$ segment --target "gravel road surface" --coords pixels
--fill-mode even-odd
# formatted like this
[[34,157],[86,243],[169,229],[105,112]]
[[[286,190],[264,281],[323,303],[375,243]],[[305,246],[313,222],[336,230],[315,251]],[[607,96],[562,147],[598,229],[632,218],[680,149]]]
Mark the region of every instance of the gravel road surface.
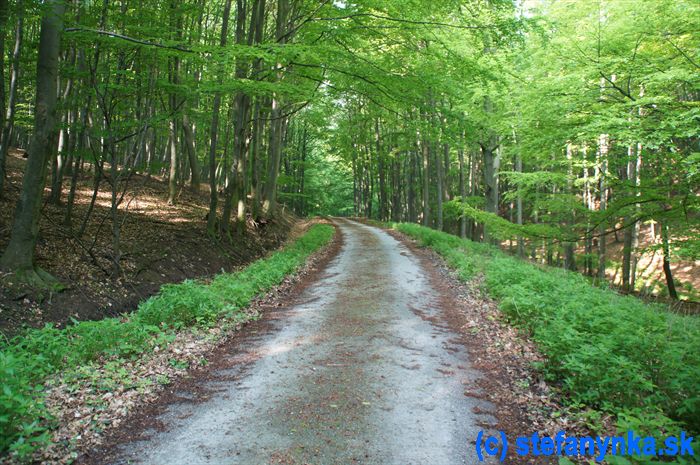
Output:
[[239,362],[218,380],[209,382],[214,393],[206,401],[174,403],[159,419],[165,428],[122,446],[117,464],[135,463],[164,465],[233,464],[365,464],[428,465],[477,463],[472,443],[481,424],[494,421],[488,414],[477,414],[473,411],[489,411],[489,405],[463,394],[478,374],[469,368],[469,359],[456,334],[441,319],[441,301],[420,261],[407,247],[382,230],[347,220],[336,220],[343,234],[343,247],[319,278],[292,301],[284,318],[278,319],[237,356]]

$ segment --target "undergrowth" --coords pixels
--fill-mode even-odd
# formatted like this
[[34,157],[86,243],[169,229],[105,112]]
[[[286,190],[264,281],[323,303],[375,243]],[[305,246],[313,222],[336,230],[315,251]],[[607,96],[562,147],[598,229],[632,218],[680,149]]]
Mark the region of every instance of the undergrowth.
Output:
[[0,453],[13,452],[20,456],[27,456],[50,439],[50,416],[41,400],[44,383],[51,375],[81,370],[96,360],[107,359],[111,362],[130,359],[134,360],[147,354],[155,346],[163,347],[173,340],[175,332],[192,328],[207,328],[218,324],[222,318],[239,320],[246,314],[242,311],[256,296],[266,292],[300,267],[310,254],[329,242],[334,232],[332,225],[314,225],[301,237],[281,250],[255,262],[238,272],[220,274],[208,282],[193,280],[163,286],[157,295],[141,303],[135,312],[122,318],[107,318],[102,320],[77,322],[61,330],[51,326],[27,331],[0,346],[0,377],[2,388],[0,395]]
[[700,433],[700,321],[697,317],[677,315],[666,311],[660,306],[645,303],[633,297],[620,295],[611,290],[593,287],[579,274],[549,267],[541,267],[504,254],[495,247],[462,239],[452,235],[411,224],[397,224],[397,229],[438,252],[463,280],[469,280],[479,273],[484,275],[484,286],[489,295],[498,301],[500,309],[511,323],[527,331],[547,358],[542,370],[548,378],[559,386],[566,401],[575,408],[587,409],[616,415],[619,429],[660,436],[682,429]]

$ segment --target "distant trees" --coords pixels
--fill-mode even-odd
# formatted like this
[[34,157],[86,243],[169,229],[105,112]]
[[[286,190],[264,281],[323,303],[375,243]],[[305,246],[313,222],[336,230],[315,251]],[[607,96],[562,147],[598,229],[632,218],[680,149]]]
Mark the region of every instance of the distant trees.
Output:
[[[20,67],[31,70],[42,58],[34,50],[38,30],[35,17],[47,17],[50,3],[0,0],[2,109],[0,141],[0,180],[8,146],[29,147],[30,158],[38,156],[29,141],[42,137],[42,157],[29,159],[26,181],[41,194],[47,165],[51,171],[51,201],[64,206],[67,234],[80,238],[93,220],[93,207],[102,189],[110,190],[113,275],[120,274],[119,232],[123,219],[125,193],[134,174],[158,175],[169,181],[169,202],[177,203],[182,189],[207,185],[210,193],[207,233],[227,240],[242,232],[247,217],[265,222],[285,207],[300,214],[320,211],[419,222],[478,240],[506,243],[515,253],[603,278],[615,266],[623,289],[635,290],[641,233],[654,231],[651,247],[664,257],[668,294],[675,295],[671,264],[676,257],[698,257],[698,115],[700,11],[696,1],[647,1],[630,6],[619,2],[541,2],[535,11],[520,11],[521,3],[481,1],[459,4],[446,0],[426,2],[315,2],[303,0],[190,0],[164,3],[151,0],[68,2],[59,32],[56,118],[48,120],[45,132],[34,103],[40,89]],[[86,214],[74,219],[76,183],[84,175],[92,176],[93,197]],[[622,243],[622,264],[612,263],[606,245],[612,236]],[[31,222],[16,222],[13,243],[32,234]],[[17,269],[14,259],[2,258],[5,269]]]
[[[46,173],[51,172],[51,203],[65,207],[65,232],[79,241],[93,220],[94,205],[101,191],[107,189],[111,200],[110,215],[112,276],[121,275],[120,232],[126,207],[124,199],[135,174],[159,175],[169,181],[168,203],[177,203],[182,188],[199,189],[203,178],[210,190],[211,199],[207,223],[209,234],[227,239],[244,232],[247,217],[272,219],[276,214],[280,183],[285,191],[304,183],[304,169],[298,179],[279,178],[280,167],[297,148],[286,134],[291,123],[318,94],[326,52],[316,43],[319,33],[332,31],[331,23],[310,21],[317,16],[336,17],[337,6],[297,0],[261,0],[160,2],[145,0],[78,2],[0,1],[0,180],[5,181],[5,160],[10,146],[29,149],[21,199],[15,217],[11,240],[0,261],[3,270],[21,273],[34,269],[33,256]],[[74,205],[78,181],[88,173],[93,179],[93,195],[86,214],[75,221]],[[19,74],[19,64],[38,70],[36,83],[30,80],[30,73]],[[42,17],[41,38],[36,37],[35,17]],[[307,204],[298,202],[290,207],[302,214]],[[8,62],[5,43],[15,44]],[[35,273],[28,281],[36,285],[42,284]],[[297,76],[294,60],[304,72]],[[33,49],[37,39],[40,43],[37,54]],[[6,187],[0,181],[0,196]]]
[[[618,281],[624,290],[639,289],[637,263],[641,252],[652,249],[662,256],[668,294],[673,298],[679,297],[670,264],[676,257],[699,258],[700,212],[698,189],[699,118],[695,109],[700,96],[699,49],[700,8],[696,2],[646,2],[629,7],[618,2],[544,2],[526,15],[508,3],[475,6],[459,19],[434,7],[419,20],[415,10],[404,14],[417,22],[444,25],[430,28],[430,47],[417,40],[413,49],[397,47],[389,58],[382,47],[366,53],[377,41],[389,49],[406,31],[396,32],[358,44],[354,50],[369,66],[389,69],[402,77],[371,75],[355,99],[342,100],[345,116],[337,118],[340,134],[333,139],[353,170],[357,214],[388,220],[395,216],[480,240],[508,243],[515,253],[608,280],[611,265],[619,270]],[[616,264],[606,246],[611,239],[622,244],[621,263]],[[646,249],[640,249],[639,233],[649,229],[653,239]],[[371,129],[376,123],[383,128],[379,145]],[[385,209],[372,208],[374,202],[386,199],[391,204]],[[402,179],[394,184],[382,182],[383,177]]]

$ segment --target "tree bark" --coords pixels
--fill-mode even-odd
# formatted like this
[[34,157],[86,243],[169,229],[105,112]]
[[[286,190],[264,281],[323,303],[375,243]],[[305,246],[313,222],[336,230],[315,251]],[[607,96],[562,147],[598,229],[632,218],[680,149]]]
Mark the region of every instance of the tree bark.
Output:
[[54,285],[53,278],[45,272],[35,267],[34,260],[42,195],[46,177],[48,156],[50,152],[50,144],[56,123],[57,90],[56,85],[61,34],[63,27],[63,17],[65,9],[65,2],[58,0],[47,0],[47,8],[42,18],[37,63],[36,96],[34,130],[28,152],[28,157],[20,196],[15,213],[10,241],[0,260],[0,268],[22,274],[28,283],[39,286]]
[[668,227],[665,223],[661,225],[661,230],[663,253],[663,269],[667,285],[669,296],[674,300],[678,300],[678,295],[676,290],[671,268],[670,265],[670,251]]
[[178,158],[177,151],[177,137],[176,122],[174,119],[169,121],[168,154],[169,160],[168,183],[168,197],[167,201],[168,205],[174,205],[176,201],[177,189]]
[[[263,205],[263,214],[267,217],[273,216],[276,210],[277,182],[281,157],[282,143],[285,125],[284,118],[281,112],[280,96],[276,94],[272,97],[270,116],[270,132],[268,152],[268,168]],[[277,7],[276,30],[277,44],[285,44],[287,40],[287,27],[289,8],[289,0],[277,0]],[[283,64],[278,62],[276,66],[277,81],[281,81],[283,75],[282,70]]]
[[64,218],[64,224],[68,229],[72,229],[72,215],[79,174],[81,170],[81,162],[83,158],[83,151],[85,148],[86,130],[88,118],[86,117],[89,110],[92,96],[90,94],[87,98],[87,105],[83,108],[81,118],[81,129],[77,137],[77,152],[73,157],[74,162],[71,173],[71,181]]
[[[599,170],[599,191],[600,197],[599,210],[603,213],[607,208],[607,187],[606,183],[607,169],[607,157],[609,146],[609,136],[606,134],[601,134],[599,140],[598,158]],[[606,222],[602,220],[599,230],[598,253],[598,264],[597,277],[602,280],[606,278]]]
[[422,186],[423,212],[422,225],[429,228],[431,223],[430,212],[429,179],[430,157],[430,150],[428,141],[424,139],[421,141],[422,163],[422,173],[423,181]]
[[[516,221],[519,226],[522,226],[523,222],[523,202],[522,195],[518,193],[516,201]],[[517,242],[517,251],[518,257],[523,258],[525,257],[524,239],[522,235],[518,235]],[[516,154],[515,166],[516,172],[522,173],[523,169],[522,164],[522,158],[520,154]]]
[[[442,231],[444,226],[443,204],[444,200],[445,180],[445,175],[443,162],[440,158],[438,151],[436,149],[437,180],[437,230]],[[449,146],[446,142],[443,146],[444,154],[449,154]]]
[[[4,183],[6,175],[6,160],[9,149],[9,145],[13,130],[20,68],[20,57],[23,38],[23,24],[24,14],[22,2],[18,0],[17,9],[17,20],[15,32],[15,40],[12,58],[12,65],[10,77],[10,81],[6,112],[0,115],[0,120],[4,115],[4,121],[1,127],[2,131],[0,134],[0,197],[2,197],[4,190]],[[2,85],[4,91],[4,82]]]
[[[459,171],[459,181],[460,203],[464,204],[466,195],[466,188],[464,168],[464,150],[462,146],[460,146],[457,151],[458,155]],[[460,214],[460,236],[462,239],[466,239],[466,228],[467,226],[466,217],[464,214]]]
[[[485,194],[486,198],[486,211],[491,213],[498,214],[499,194],[498,177],[498,173],[500,166],[500,154],[495,145],[490,144],[486,146],[482,145],[482,149],[484,164],[484,181],[486,190]],[[488,226],[484,225],[484,242],[492,243],[492,237]]]
[[[626,227],[624,232],[623,245],[622,276],[622,288],[624,292],[631,292],[631,277],[633,240],[635,233],[637,223],[636,218],[631,225],[632,215],[626,215],[622,222]],[[634,146],[630,145],[628,148],[628,158],[625,173],[625,180],[629,183],[633,183],[636,178],[636,159]]]
[[392,166],[392,193],[391,218],[393,222],[399,222],[401,219],[401,164],[397,155],[397,157],[393,159]]
[[250,152],[251,164],[251,181],[250,186],[251,208],[251,214],[256,221],[259,218],[261,205],[260,204],[260,177],[262,157],[261,154],[261,140],[263,133],[262,123],[260,115],[261,106],[258,98],[256,98],[253,108],[252,118],[253,123]]
[[[176,201],[178,166],[179,160],[177,148],[178,144],[178,130],[177,111],[179,106],[177,96],[173,91],[170,95],[170,104],[171,118],[169,122],[169,161],[168,195],[167,204],[174,205]],[[171,12],[171,31],[173,31],[174,38],[178,43],[182,37],[182,14],[178,11],[179,5],[175,2],[171,2],[170,6]],[[170,78],[170,82],[176,87],[179,83],[180,58],[176,55],[172,57]]]
[[[567,193],[571,195],[573,194],[573,152],[572,154],[573,146],[569,143],[566,148],[567,168]],[[565,242],[564,247],[565,254],[564,261],[564,267],[571,271],[576,271],[575,247],[575,243],[571,242]],[[573,226],[575,219],[573,213],[568,218],[570,224]]]
[[[261,174],[263,170],[262,164],[263,160],[262,140],[265,132],[265,124],[261,116],[262,111],[264,106],[261,97],[255,97],[252,114],[253,125],[250,149],[251,175],[251,183],[250,188],[252,216],[256,221],[261,213]],[[256,0],[254,1],[248,41],[254,44],[262,44],[265,19],[265,12],[266,0]],[[252,72],[255,76],[262,68],[263,63],[261,59],[255,59],[252,68]]]
[[410,150],[408,153],[409,158],[408,165],[408,184],[407,201],[408,219],[410,223],[417,223],[416,194],[416,184],[418,157],[417,150]]
[[[246,199],[247,147],[246,142],[249,130],[250,97],[243,92],[238,92],[235,99],[236,117],[234,139],[234,202],[236,206],[236,231],[242,234],[245,230],[246,212]],[[256,19],[258,12],[257,3],[252,5],[251,12],[251,20],[247,38],[245,32],[245,26],[247,15],[247,2],[243,0],[237,0],[237,14],[236,43],[240,45],[252,45],[258,21]],[[246,79],[248,62],[239,57],[236,63],[235,77],[240,80]]]
[[8,0],[0,0],[0,128],[4,127],[4,120],[6,116],[6,109],[5,80],[5,33],[9,9]]
[[191,188],[196,191],[199,191],[201,179],[199,163],[196,152],[195,139],[191,123],[186,112],[182,118],[182,123],[185,146],[187,152],[191,175],[190,180]]
[[375,139],[377,162],[377,167],[379,179],[379,217],[381,221],[385,221],[387,218],[387,204],[386,181],[386,176],[384,163],[384,159],[382,155],[381,148],[380,118],[375,118]]
[[[219,127],[220,111],[222,92],[215,92],[212,107],[212,119],[210,129],[209,164],[209,177],[210,197],[209,210],[207,220],[207,231],[210,236],[216,235],[216,225],[218,202],[217,179],[217,140]],[[228,28],[231,6],[231,0],[226,0],[224,6],[222,17],[222,24],[219,45],[222,50],[226,45],[228,34]],[[218,71],[218,82],[220,85],[223,81],[223,69],[220,67]]]

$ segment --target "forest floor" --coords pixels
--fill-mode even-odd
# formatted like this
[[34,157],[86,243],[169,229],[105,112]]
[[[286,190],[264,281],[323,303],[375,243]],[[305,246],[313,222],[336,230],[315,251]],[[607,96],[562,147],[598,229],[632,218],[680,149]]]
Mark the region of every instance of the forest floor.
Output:
[[[342,242],[333,247],[336,255],[325,260],[327,265],[307,276],[285,298],[264,309],[261,319],[248,325],[206,357],[210,362],[173,383],[155,402],[137,410],[102,439],[103,446],[84,450],[78,464],[136,463],[203,464],[227,463],[334,464],[476,463],[474,444],[479,430],[506,432],[511,437],[539,432],[578,431],[577,423],[562,409],[552,390],[531,367],[541,357],[524,335],[502,322],[495,304],[482,296],[477,285],[462,285],[433,252],[418,247],[403,235],[339,219]],[[511,457],[507,464],[555,463],[538,457]]]
[[[660,248],[661,240],[658,225],[655,230],[652,225],[646,224],[640,230],[638,247],[643,251],[638,258],[636,283],[634,295],[648,302],[656,302],[668,305],[678,313],[687,314],[700,314],[700,260],[684,260],[674,257],[670,265],[681,301],[674,301],[669,298],[663,267],[663,254]],[[620,288],[622,280],[622,263],[619,258],[623,256],[623,241],[622,234],[617,235],[609,234],[606,238],[607,261],[606,270],[607,278],[614,287]],[[503,241],[501,245],[501,249],[515,255],[517,245],[514,241]],[[536,263],[546,264],[546,250],[541,246],[537,251]],[[583,267],[582,258],[585,254],[585,248],[581,243],[575,252],[579,258],[578,262],[579,272]],[[561,266],[562,257],[558,256],[556,266]],[[526,241],[527,248],[531,248],[532,244]]]
[[[234,239],[233,243],[213,240],[206,235],[206,220],[209,198],[208,188],[195,193],[189,187],[181,188],[175,205],[167,205],[168,181],[156,176],[133,175],[120,210],[121,234],[122,274],[118,277],[111,276],[111,248],[112,241],[110,211],[111,194],[108,183],[103,179],[90,221],[82,237],[75,234],[87,212],[93,191],[93,174],[82,173],[76,192],[72,229],[64,226],[65,205],[48,204],[49,188],[45,192],[46,204],[42,210],[36,260],[38,265],[59,279],[66,289],[58,293],[38,294],[6,286],[0,287],[0,332],[9,337],[25,326],[38,327],[50,322],[61,326],[73,320],[99,319],[134,310],[139,302],[156,293],[163,284],[210,276],[223,271],[230,271],[255,259],[280,245],[286,238],[293,221],[290,217],[263,225],[249,222],[247,234]],[[7,161],[8,175],[5,194],[0,200],[0,251],[4,249],[9,240],[15,206],[19,195],[25,162],[20,151],[11,151]],[[64,191],[69,188],[70,178],[65,178]]]

